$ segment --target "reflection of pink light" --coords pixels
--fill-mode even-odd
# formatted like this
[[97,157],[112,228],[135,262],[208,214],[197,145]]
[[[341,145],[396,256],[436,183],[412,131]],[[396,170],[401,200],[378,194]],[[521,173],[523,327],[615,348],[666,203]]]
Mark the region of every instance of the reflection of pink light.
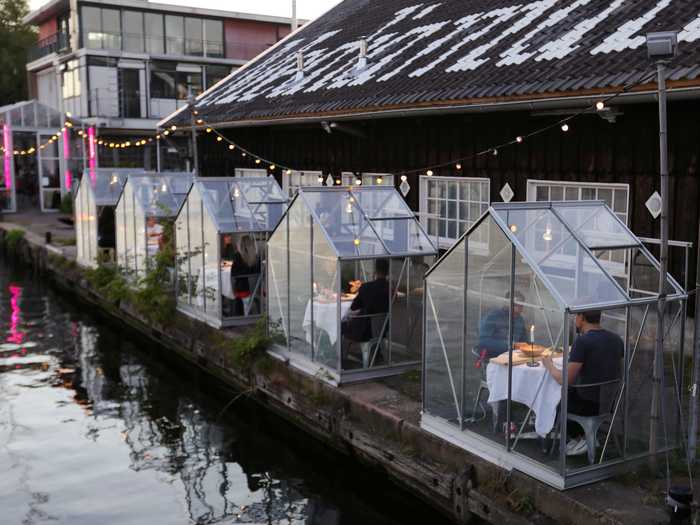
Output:
[[9,343],[20,344],[24,341],[25,333],[18,330],[19,325],[21,318],[21,309],[19,305],[19,299],[21,298],[22,288],[15,285],[10,285],[9,289],[11,296],[10,302],[11,310],[10,335],[7,339]]
[[63,133],[63,148],[64,158],[66,163],[65,180],[66,189],[70,190],[72,186],[72,174],[70,169],[68,168],[70,159],[70,137],[68,128],[64,128]]
[[4,156],[3,160],[4,166],[4,182],[5,188],[9,189],[11,186],[11,173],[10,175],[11,168],[12,152],[11,137],[10,133],[11,133],[9,125],[3,125],[3,140]]
[[87,132],[88,136],[88,164],[90,171],[90,175],[93,185],[96,181],[96,175],[95,171],[96,165],[96,142],[95,127],[89,127]]

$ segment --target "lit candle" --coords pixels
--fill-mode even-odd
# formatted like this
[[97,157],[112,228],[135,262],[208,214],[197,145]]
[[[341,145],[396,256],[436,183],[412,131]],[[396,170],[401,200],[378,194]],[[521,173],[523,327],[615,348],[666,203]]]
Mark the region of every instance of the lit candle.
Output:
[[533,344],[534,344],[535,340],[534,337],[534,331],[535,329],[534,325],[531,325],[530,332],[530,343]]

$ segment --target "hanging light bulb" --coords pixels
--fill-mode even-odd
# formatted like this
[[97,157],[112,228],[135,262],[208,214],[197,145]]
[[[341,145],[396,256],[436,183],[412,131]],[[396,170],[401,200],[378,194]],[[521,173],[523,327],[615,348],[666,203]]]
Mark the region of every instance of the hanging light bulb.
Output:
[[511,224],[509,228],[511,232],[516,233],[517,233],[518,229],[517,225],[515,224]]
[[197,119],[196,123],[199,125],[203,124],[204,121],[201,119]]
[[354,183],[357,187],[358,186],[362,185],[362,180],[360,178],[356,178]]
[[457,163],[456,165],[456,169],[459,170],[463,169],[462,168],[462,164],[461,163]]
[[255,164],[258,165],[262,162],[261,161],[260,159],[255,159]]
[[236,187],[234,190],[234,194],[233,192],[235,198],[239,198],[240,196],[240,192],[239,188]]
[[231,143],[228,147],[229,150],[234,150],[235,148],[236,147],[232,144]]
[[165,130],[164,132],[163,130],[163,134],[164,136],[168,136],[170,133],[170,131],[169,130]]
[[335,182],[336,185],[340,185],[342,184],[342,180],[340,179],[336,179]]
[[406,175],[402,175],[400,178],[401,181],[404,182],[407,180],[407,176]]
[[552,241],[553,238],[551,226],[549,225],[548,224],[543,235],[543,240],[548,241]]
[[217,139],[216,137],[217,142],[219,142],[223,141],[223,138],[221,136],[217,136]]
[[318,176],[317,178],[317,182],[320,184],[323,184],[323,178],[322,176]]
[[517,136],[516,138],[516,142],[518,143],[522,143],[524,140],[525,139],[521,136]]
[[246,157],[247,156],[246,152],[242,152],[241,155],[242,157]]
[[356,246],[360,246],[360,239],[356,238],[354,241],[354,245]]
[[382,176],[378,176],[376,179],[377,186],[378,185],[382,185],[383,183],[383,178]]
[[430,177],[434,174],[432,170],[427,170],[426,175]]
[[174,131],[178,128],[177,127],[176,125],[172,125],[170,129],[173,131]]
[[561,130],[564,132],[568,132],[569,130],[570,129],[568,124],[566,123],[565,123],[561,126]]
[[596,104],[596,109],[599,111],[601,111],[605,109],[605,103],[602,101],[598,101]]
[[270,170],[275,170],[276,166],[275,164],[271,164],[269,167]]
[[492,151],[492,155],[495,156],[499,155],[497,154],[499,153],[497,148],[494,148]]
[[212,128],[208,127],[206,129],[206,133],[211,133],[213,131]]
[[[285,173],[287,174],[285,175],[290,175],[292,174],[292,170],[288,169],[287,169]],[[303,174],[300,175],[303,177]]]

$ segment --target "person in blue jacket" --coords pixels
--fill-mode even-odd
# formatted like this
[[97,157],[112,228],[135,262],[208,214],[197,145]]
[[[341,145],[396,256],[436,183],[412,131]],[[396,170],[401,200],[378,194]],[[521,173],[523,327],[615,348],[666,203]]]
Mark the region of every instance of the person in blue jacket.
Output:
[[[484,358],[489,359],[493,358],[509,350],[509,306],[505,306],[500,308],[492,310],[481,321],[479,329],[479,340],[478,347]],[[515,300],[512,313],[513,319],[513,343],[522,342],[527,342],[527,332],[525,320],[522,316],[524,297],[520,292],[516,291],[514,295]],[[506,300],[510,301],[510,293],[506,293]]]

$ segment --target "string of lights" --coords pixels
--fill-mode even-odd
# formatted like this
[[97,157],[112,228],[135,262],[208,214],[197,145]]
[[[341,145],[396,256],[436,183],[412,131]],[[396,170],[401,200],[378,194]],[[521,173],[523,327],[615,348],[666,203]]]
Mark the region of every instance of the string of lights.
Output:
[[[475,153],[420,168],[397,170],[402,182],[406,180],[408,175],[421,174],[432,176],[436,170],[452,167],[460,173],[466,163],[480,157],[488,155],[497,156],[502,149],[523,144],[532,138],[557,128],[566,133],[572,129],[572,122],[583,115],[604,112],[608,107],[609,103],[637,86],[646,84],[656,73],[651,72],[635,82],[626,84],[617,92],[601,98],[594,104],[545,126],[514,137],[501,143],[490,146]],[[298,170],[255,153],[233,141],[198,115],[197,110],[193,110],[193,115],[197,117],[195,123],[198,129],[204,130],[205,134],[214,136],[216,142],[220,143],[230,151],[250,160],[257,167],[264,168],[274,174],[278,170],[289,176],[294,172],[302,172],[307,170]],[[169,128],[159,131],[152,136],[143,137],[135,141],[116,141],[95,137],[96,145],[107,149],[119,149],[136,148],[159,142],[165,138],[175,133],[179,128],[172,124]],[[39,151],[59,139],[60,134],[56,133],[38,147]],[[15,150],[12,155],[30,155],[36,153],[37,149],[33,147],[26,150]],[[334,178],[329,174],[331,184],[342,185],[342,179]],[[77,134],[85,140],[88,134],[79,129]],[[73,124],[67,121],[61,131],[72,128]],[[323,183],[323,177],[319,176],[319,183]],[[356,184],[361,185],[361,179],[357,179]],[[0,152],[4,150],[0,145]]]

